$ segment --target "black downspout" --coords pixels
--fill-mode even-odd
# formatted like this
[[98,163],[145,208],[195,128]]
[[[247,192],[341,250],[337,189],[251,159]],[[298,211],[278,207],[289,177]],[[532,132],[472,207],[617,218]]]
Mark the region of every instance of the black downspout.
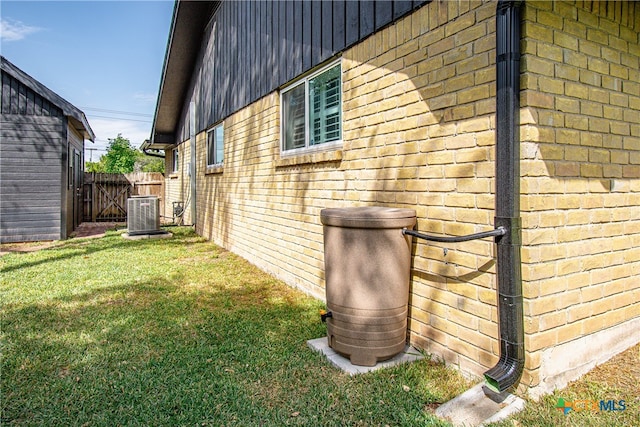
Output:
[[496,116],[496,211],[495,226],[506,228],[507,234],[496,237],[497,249],[497,283],[498,313],[500,340],[500,357],[498,363],[484,374],[488,387],[494,391],[500,393],[509,389],[517,383],[521,377],[525,361],[523,307],[521,268],[521,259],[520,176],[519,118],[520,66],[520,1],[508,1],[500,0],[497,5],[496,24],[496,79],[497,83]]

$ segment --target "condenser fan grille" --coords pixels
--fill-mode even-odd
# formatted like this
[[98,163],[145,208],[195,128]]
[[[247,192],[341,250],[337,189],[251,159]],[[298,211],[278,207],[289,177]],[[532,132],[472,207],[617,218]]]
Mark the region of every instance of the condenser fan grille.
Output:
[[131,197],[128,200],[127,226],[129,235],[146,234],[156,233],[160,231],[159,206],[159,200],[156,196]]

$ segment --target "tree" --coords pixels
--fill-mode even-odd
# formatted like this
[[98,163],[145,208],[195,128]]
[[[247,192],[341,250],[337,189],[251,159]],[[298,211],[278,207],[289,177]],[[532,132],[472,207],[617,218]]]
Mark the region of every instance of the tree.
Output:
[[149,172],[157,172],[164,173],[165,163],[165,159],[147,155],[139,151],[138,153],[138,157],[134,166],[134,171]]
[[114,139],[110,138],[106,154],[101,156],[97,162],[86,162],[85,170],[88,172],[103,173],[118,173],[141,172],[157,172],[164,173],[165,163],[165,159],[147,155],[141,151],[132,147],[129,140],[119,135]]
[[85,169],[86,172],[93,173],[102,173],[106,172],[106,169],[105,160],[104,156],[101,156],[99,160],[96,162],[86,162]]
[[105,172],[110,173],[128,173],[134,171],[134,166],[140,152],[131,146],[130,141],[120,134],[114,139],[109,138],[109,141],[106,154],[100,158],[101,162],[104,157]]

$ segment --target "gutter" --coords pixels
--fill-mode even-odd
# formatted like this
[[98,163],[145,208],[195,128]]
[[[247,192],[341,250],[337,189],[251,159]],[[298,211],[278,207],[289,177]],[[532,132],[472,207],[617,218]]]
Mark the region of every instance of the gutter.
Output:
[[498,363],[484,374],[488,387],[494,391],[500,393],[514,386],[520,379],[525,364],[523,305],[521,267],[520,169],[519,113],[520,73],[520,11],[521,1],[510,1],[500,0],[497,5],[496,24],[496,78],[497,84],[496,107],[496,210],[495,225],[506,229],[508,233],[496,239],[497,249],[497,277],[498,315],[500,339],[500,355]]
[[519,114],[520,70],[520,0],[512,1],[499,0],[497,7],[496,22],[496,80],[497,84],[496,107],[496,160],[495,229],[464,236],[446,237],[423,234],[413,230],[403,229],[403,235],[409,235],[429,241],[453,243],[485,238],[494,236],[497,249],[497,298],[500,341],[500,356],[497,364],[484,373],[487,387],[497,393],[502,393],[517,384],[522,374],[525,364],[523,305],[521,267],[520,168]]
[[142,148],[142,152],[146,155],[154,157],[163,158],[163,159],[165,158],[165,154],[160,154],[156,152],[150,152],[149,153],[148,148]]

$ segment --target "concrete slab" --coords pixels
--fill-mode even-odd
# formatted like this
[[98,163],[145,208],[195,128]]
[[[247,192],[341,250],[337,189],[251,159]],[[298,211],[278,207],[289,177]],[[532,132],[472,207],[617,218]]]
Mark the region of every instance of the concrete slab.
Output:
[[435,415],[450,422],[455,426],[466,427],[473,427],[482,426],[488,423],[502,420],[524,409],[525,405],[524,400],[510,393],[496,393],[490,390],[482,383],[480,383],[460,395],[438,407],[435,412]]
[[419,351],[408,345],[405,347],[404,351],[392,358],[383,362],[379,362],[374,366],[371,367],[352,365],[349,359],[337,353],[328,345],[328,341],[326,337],[319,338],[307,341],[308,347],[315,351],[324,354],[330,362],[339,369],[351,375],[361,374],[404,363],[407,363],[422,359],[424,357]]
[[122,234],[122,237],[128,240],[132,240],[155,239],[163,239],[170,238],[174,235],[173,234],[169,232],[164,232],[148,234],[133,235],[129,235],[129,234],[130,233],[126,232]]

